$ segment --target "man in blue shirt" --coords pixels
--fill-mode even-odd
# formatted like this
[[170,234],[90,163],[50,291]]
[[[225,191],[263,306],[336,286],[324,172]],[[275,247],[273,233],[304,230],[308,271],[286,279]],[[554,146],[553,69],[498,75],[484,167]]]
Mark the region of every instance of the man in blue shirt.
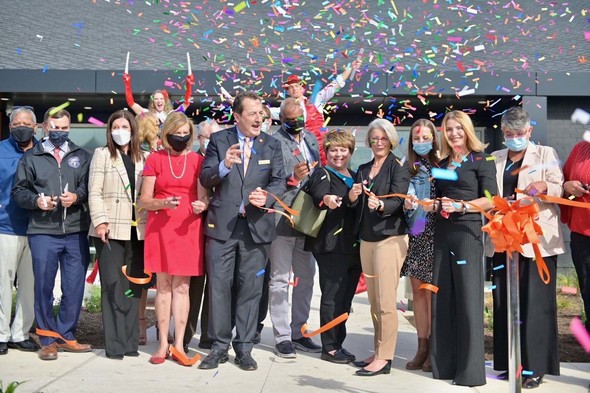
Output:
[[[33,147],[36,142],[34,136],[37,125],[35,115],[31,107],[19,107],[10,113],[10,135],[8,139],[0,142],[0,355],[6,354],[9,347],[25,351],[35,351],[39,348],[33,341],[29,340],[29,332],[34,319],[34,279],[31,254],[26,235],[28,223],[28,211],[20,207],[10,198],[10,194],[18,164],[25,151]],[[15,318],[10,326],[13,285],[16,281],[18,292],[16,299]]]

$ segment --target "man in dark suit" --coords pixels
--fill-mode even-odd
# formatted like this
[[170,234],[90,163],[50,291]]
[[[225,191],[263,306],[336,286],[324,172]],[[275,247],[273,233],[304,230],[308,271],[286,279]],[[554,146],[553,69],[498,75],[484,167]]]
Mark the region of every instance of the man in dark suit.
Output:
[[[264,271],[269,252],[270,244],[276,236],[274,217],[263,209],[272,207],[275,201],[271,193],[280,198],[285,193],[286,179],[280,143],[270,135],[260,134],[264,114],[261,102],[256,93],[248,92],[236,96],[233,105],[233,113],[236,120],[236,126],[211,135],[200,177],[203,187],[215,190],[210,201],[205,227],[207,272],[210,281],[209,296],[211,312],[209,320],[209,336],[213,341],[212,350],[198,367],[202,369],[211,369],[228,360],[227,352],[231,341],[236,354],[235,362],[242,370],[257,370],[257,364],[251,355],[256,328],[259,303],[262,291]],[[236,335],[232,342],[232,285],[234,293]]]
[[[295,230],[285,218],[277,215],[277,238],[272,242],[270,251],[271,263],[269,289],[269,308],[275,340],[275,355],[289,359],[296,357],[296,348],[308,352],[320,352],[321,348],[309,338],[302,336],[301,327],[308,321],[316,268],[312,253],[304,250],[305,235]],[[313,168],[320,160],[317,138],[305,129],[305,122],[302,109],[298,100],[291,97],[283,101],[280,108],[281,127],[274,135],[281,143],[285,168],[289,177],[284,203],[291,204],[301,186],[307,179]],[[293,289],[291,308],[289,304],[289,277],[292,270],[297,283]]]

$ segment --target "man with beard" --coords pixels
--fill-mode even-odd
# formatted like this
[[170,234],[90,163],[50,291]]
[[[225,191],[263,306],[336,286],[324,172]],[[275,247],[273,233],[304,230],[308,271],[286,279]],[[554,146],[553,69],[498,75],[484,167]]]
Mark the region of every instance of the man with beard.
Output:
[[[37,351],[38,345],[29,339],[29,332],[34,319],[34,278],[32,266],[31,254],[26,235],[28,220],[28,212],[16,204],[10,197],[10,193],[19,161],[26,151],[32,148],[37,141],[34,137],[37,126],[35,113],[31,107],[23,106],[13,110],[10,115],[10,135],[8,139],[0,142],[0,355],[6,354],[9,347],[24,351]],[[12,306],[12,297],[13,285],[16,281],[18,292],[16,300],[14,321],[10,325]]]
[[[57,360],[57,350],[73,352],[87,352],[92,350],[91,345],[78,343],[74,336],[77,327],[83,296],[86,271],[89,263],[88,229],[90,221],[86,204],[88,196],[88,176],[91,154],[69,140],[70,115],[67,111],[50,108],[44,117],[49,136],[24,154],[19,163],[11,196],[21,208],[29,210],[29,223],[27,233],[32,257],[35,280],[35,316],[42,347],[38,354],[41,360]],[[53,315],[53,290],[58,267],[60,268],[62,296],[57,321]]]

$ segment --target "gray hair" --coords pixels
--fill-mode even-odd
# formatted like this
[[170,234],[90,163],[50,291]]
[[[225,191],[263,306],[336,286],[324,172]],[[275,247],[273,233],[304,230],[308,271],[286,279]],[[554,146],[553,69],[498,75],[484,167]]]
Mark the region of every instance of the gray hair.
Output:
[[280,117],[282,121],[284,114],[284,113],[287,107],[291,107],[291,106],[299,108],[301,108],[300,102],[295,98],[291,97],[289,97],[282,102],[280,106]]
[[211,133],[217,132],[217,131],[221,130],[221,128],[215,119],[207,119],[202,121],[196,125],[197,135],[200,136],[202,135],[204,130],[208,124],[211,129]]
[[21,113],[25,113],[29,115],[32,119],[35,124],[37,123],[35,114],[33,110],[29,107],[22,106],[12,110],[10,116],[9,120],[12,125],[12,123],[14,118],[17,114]]
[[520,107],[512,107],[505,112],[502,116],[501,121],[501,129],[506,130],[519,131],[530,126],[530,117],[527,111]]
[[372,131],[376,129],[379,129],[384,131],[388,138],[391,146],[391,150],[395,149],[399,143],[399,137],[395,128],[393,124],[389,121],[385,119],[379,118],[374,120],[368,125],[368,129],[365,144],[366,142],[366,146],[371,146],[370,139]]

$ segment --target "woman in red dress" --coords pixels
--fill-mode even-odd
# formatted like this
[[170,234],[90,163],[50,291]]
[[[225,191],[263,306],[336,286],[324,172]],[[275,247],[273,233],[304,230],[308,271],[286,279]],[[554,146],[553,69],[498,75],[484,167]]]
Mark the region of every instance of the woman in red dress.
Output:
[[143,173],[144,177],[140,202],[141,207],[148,210],[145,240],[145,269],[157,274],[156,316],[158,321],[160,346],[157,351],[149,360],[154,364],[162,364],[168,355],[167,339],[169,330],[170,315],[174,316],[175,349],[183,355],[183,339],[189,308],[189,299],[188,292],[190,276],[199,276],[204,274],[203,256],[204,252],[204,239],[201,215],[208,205],[207,192],[198,181],[203,158],[190,150],[194,137],[193,123],[182,112],[175,112],[168,115],[164,123],[162,133],[162,142],[164,149],[151,154],[147,158]]

